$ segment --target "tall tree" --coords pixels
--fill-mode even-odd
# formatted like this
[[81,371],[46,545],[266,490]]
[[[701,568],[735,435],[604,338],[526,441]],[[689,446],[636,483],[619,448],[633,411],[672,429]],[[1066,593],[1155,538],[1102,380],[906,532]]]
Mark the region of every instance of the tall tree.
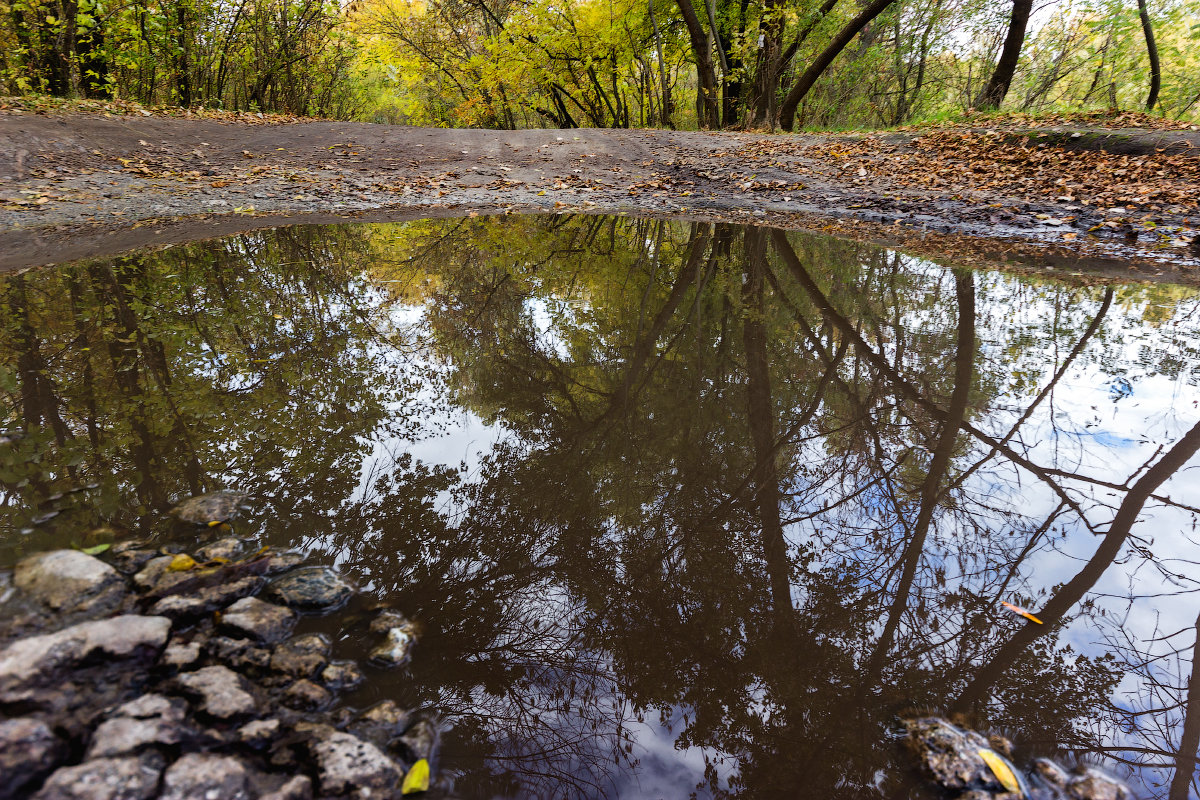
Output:
[[1007,34],[1000,56],[991,77],[976,99],[975,106],[978,110],[993,110],[999,108],[1010,87],[1024,42],[1033,0],[1013,0],[1013,7]]
[[844,26],[799,78],[789,91],[780,108],[780,124],[783,129],[789,131],[793,129],[796,109],[818,79],[857,34],[895,2],[895,0],[875,0]]
[[720,125],[717,83],[712,57],[712,49],[708,36],[699,19],[691,0],[677,0],[677,4],[683,17],[696,64],[699,86],[696,103],[698,120],[701,128],[716,128]]
[[1157,103],[1161,85],[1161,71],[1159,55],[1151,21],[1148,12],[1146,0],[1138,0],[1139,17],[1145,38],[1150,65],[1150,87],[1146,102],[1146,111],[1152,111]]

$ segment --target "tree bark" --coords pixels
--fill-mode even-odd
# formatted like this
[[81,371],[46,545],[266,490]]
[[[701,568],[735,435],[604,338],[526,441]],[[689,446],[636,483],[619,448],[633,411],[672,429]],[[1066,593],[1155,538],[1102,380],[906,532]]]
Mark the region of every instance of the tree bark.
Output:
[[1148,12],[1146,0],[1138,0],[1139,15],[1146,43],[1150,66],[1150,88],[1146,103],[1146,111],[1152,111],[1157,103],[1161,85],[1161,71],[1159,55],[1150,18]]
[[876,0],[865,8],[841,30],[798,79],[785,98],[781,106],[780,124],[783,129],[789,131],[793,129],[796,109],[818,79],[856,35],[897,0]]
[[690,0],[676,0],[688,32],[691,45],[696,64],[699,88],[697,102],[698,123],[701,128],[714,129],[719,127],[719,109],[715,74],[708,37]]
[[1023,45],[1033,0],[1014,0],[1012,14],[1007,34],[1000,57],[991,77],[976,100],[975,107],[979,110],[993,110],[999,108],[1010,87]]

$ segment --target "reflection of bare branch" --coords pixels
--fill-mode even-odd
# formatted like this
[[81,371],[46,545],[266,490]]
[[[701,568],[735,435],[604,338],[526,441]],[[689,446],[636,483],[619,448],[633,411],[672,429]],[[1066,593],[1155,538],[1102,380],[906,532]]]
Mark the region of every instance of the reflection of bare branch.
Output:
[[1131,488],[1122,501],[1108,531],[1090,560],[1078,573],[1050,598],[1038,613],[1044,624],[1027,623],[1002,645],[991,661],[981,669],[964,690],[955,704],[958,709],[966,708],[979,699],[987,689],[1013,662],[1030,643],[1054,629],[1057,622],[1082,599],[1121,552],[1144,505],[1154,490],[1185,465],[1200,448],[1200,423],[1197,423],[1155,464]]
[[1200,747],[1200,615],[1195,623],[1196,639],[1193,647],[1192,662],[1192,671],[1188,686],[1185,717],[1181,739],[1175,760],[1175,772],[1169,791],[1169,800],[1187,800],[1195,767],[1197,751]]
[[[924,409],[937,419],[946,421],[947,412],[924,396],[895,370],[885,359],[865,342],[853,325],[835,309],[802,265],[783,231],[774,231],[773,240],[785,263],[824,316],[848,337],[857,351],[888,379],[898,392]],[[1044,469],[999,440],[964,420],[961,424],[962,429],[992,448],[1000,452],[1043,482],[1076,512],[1084,525],[1093,530],[1085,512],[1079,505]]]

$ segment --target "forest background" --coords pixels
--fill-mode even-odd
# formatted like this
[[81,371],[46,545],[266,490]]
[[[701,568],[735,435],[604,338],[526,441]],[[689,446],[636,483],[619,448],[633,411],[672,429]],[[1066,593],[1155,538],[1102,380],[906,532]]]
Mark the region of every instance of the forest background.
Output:
[[1095,109],[1146,109],[1169,118],[1200,120],[1200,0],[1005,0],[377,0],[0,0],[0,94],[132,100],[143,104],[254,111],[417,125],[516,129],[536,127],[640,127],[762,129],[889,127],[930,120],[958,119],[994,109],[1039,113]]

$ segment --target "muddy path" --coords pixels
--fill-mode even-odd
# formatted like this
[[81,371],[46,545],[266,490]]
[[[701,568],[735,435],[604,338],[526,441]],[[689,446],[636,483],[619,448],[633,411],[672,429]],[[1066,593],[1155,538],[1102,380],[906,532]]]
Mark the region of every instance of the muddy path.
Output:
[[491,131],[428,129],[340,122],[253,124],[150,115],[44,114],[0,111],[0,269],[9,270],[286,224],[515,212],[629,213],[822,230],[899,247],[940,260],[1075,272],[1100,279],[1115,276],[1200,283],[1200,132],[1180,130],[968,130],[893,133],[871,136],[596,130]]

